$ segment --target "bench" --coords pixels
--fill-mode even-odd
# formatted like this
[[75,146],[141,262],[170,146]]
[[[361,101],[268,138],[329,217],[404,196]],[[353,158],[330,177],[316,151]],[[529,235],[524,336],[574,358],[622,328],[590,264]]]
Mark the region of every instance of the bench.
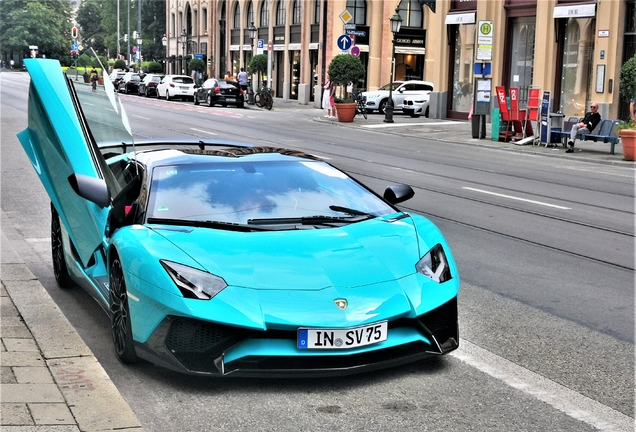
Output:
[[618,120],[602,120],[600,124],[592,133],[588,134],[584,134],[581,136],[582,140],[587,141],[601,142],[606,143],[610,143],[610,154],[614,155],[614,150],[615,146],[618,142],[619,138],[617,134],[617,130]]

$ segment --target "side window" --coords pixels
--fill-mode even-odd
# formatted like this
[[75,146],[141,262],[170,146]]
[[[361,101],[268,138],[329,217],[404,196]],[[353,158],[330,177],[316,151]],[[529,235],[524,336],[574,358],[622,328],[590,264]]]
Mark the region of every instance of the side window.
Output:
[[415,84],[416,90],[419,91],[433,91],[433,87],[427,84]]
[[415,90],[415,84],[410,83],[402,86],[401,90],[406,91],[411,91]]

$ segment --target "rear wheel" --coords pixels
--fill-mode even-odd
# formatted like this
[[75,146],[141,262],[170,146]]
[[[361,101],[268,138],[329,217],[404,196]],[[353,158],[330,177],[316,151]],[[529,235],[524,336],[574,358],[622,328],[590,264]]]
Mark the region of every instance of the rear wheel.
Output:
[[70,278],[64,254],[63,239],[60,217],[51,203],[51,239],[52,257],[54,276],[57,283],[61,288],[65,288],[69,286]]
[[213,101],[212,103],[212,99],[211,95],[208,95],[207,98],[207,103],[208,107],[213,107],[214,105]]
[[273,97],[268,93],[266,94],[265,103],[265,108],[269,110],[271,110],[273,106]]
[[127,364],[136,363],[139,359],[135,351],[133,343],[131,320],[128,301],[127,292],[122,266],[119,257],[115,255],[111,264],[109,281],[110,295],[111,328],[115,350],[119,358],[122,362]]
[[193,97],[194,105],[199,105],[199,101],[197,96],[196,93]]
[[169,102],[170,98],[169,91],[167,89],[165,97],[167,102],[168,100]]

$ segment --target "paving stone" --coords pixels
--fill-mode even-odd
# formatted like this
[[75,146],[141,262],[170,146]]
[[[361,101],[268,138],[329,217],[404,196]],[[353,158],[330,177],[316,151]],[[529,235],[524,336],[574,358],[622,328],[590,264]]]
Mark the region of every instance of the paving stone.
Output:
[[13,373],[18,384],[54,384],[53,379],[47,367],[13,367]]
[[48,402],[65,402],[59,388],[54,384],[3,384],[0,390],[0,399],[4,402],[39,402],[43,403]]
[[3,342],[8,352],[41,352],[33,339],[15,338],[8,338],[4,337]]
[[32,334],[31,333],[23,322],[21,322],[17,325],[4,325],[4,317],[3,319],[3,323],[0,327],[0,333],[3,338],[31,338]]
[[13,352],[8,351],[0,357],[0,366],[45,366],[44,360],[40,352],[18,352],[20,351]]
[[31,414],[36,425],[63,425],[76,424],[76,423],[67,405],[63,403],[47,403],[43,404],[37,403],[32,403],[28,404]]
[[11,367],[5,366],[1,367],[0,368],[0,384],[13,384],[17,383],[17,381],[15,376]]
[[15,403],[1,402],[0,407],[2,414],[0,417],[0,425],[3,425],[2,430],[4,431],[9,430],[5,428],[5,426],[14,425],[33,425],[34,423],[26,403]]
[[5,426],[2,428],[2,432],[80,432],[80,429],[75,425],[48,425],[46,426]]

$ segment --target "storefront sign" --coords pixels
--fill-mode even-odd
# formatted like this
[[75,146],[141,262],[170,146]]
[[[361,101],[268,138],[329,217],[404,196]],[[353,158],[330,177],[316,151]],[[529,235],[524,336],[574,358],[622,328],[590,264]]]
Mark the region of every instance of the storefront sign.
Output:
[[449,25],[450,24],[474,24],[476,21],[475,15],[476,17],[475,11],[470,13],[452,14],[448,14],[445,19],[445,24]]
[[555,6],[553,16],[553,18],[579,18],[594,17],[596,10],[596,4],[583,4],[580,5]]

